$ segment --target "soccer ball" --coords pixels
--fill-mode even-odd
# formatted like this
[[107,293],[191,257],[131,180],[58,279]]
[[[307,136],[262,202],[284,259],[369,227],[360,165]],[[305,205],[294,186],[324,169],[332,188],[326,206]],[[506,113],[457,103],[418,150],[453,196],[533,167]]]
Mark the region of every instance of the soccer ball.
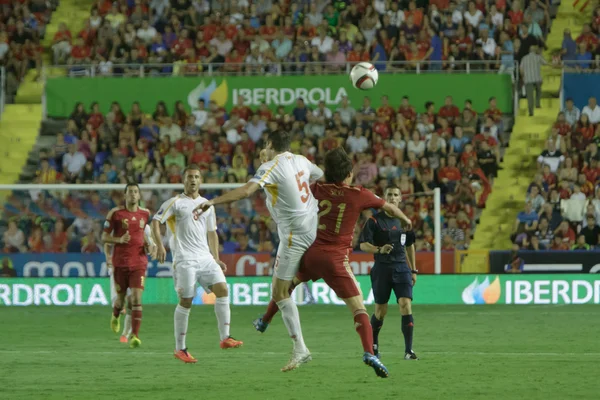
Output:
[[354,87],[361,90],[369,90],[375,87],[378,81],[378,72],[374,65],[370,63],[366,62],[360,62],[353,67],[350,73],[351,80]]

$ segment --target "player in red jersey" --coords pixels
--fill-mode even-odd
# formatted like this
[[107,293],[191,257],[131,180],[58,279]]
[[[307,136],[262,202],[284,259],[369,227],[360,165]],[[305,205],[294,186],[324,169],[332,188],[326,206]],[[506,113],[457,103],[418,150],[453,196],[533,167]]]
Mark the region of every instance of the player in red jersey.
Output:
[[[410,221],[399,208],[385,201],[364,188],[349,186],[353,178],[353,163],[342,147],[338,147],[327,154],[325,158],[325,183],[318,182],[311,187],[314,196],[319,202],[319,221],[317,238],[305,254],[299,271],[294,280],[294,287],[302,282],[315,281],[322,278],[346,304],[353,315],[356,330],[360,337],[364,349],[363,362],[373,368],[379,377],[388,377],[388,371],[373,353],[373,339],[369,316],[364,305],[362,293],[349,265],[348,256],[352,248],[352,239],[356,223],[362,211],[371,208],[379,208],[401,220],[410,227]],[[271,300],[266,314],[253,322],[255,327],[259,332],[264,332],[278,309],[276,303]]]
[[104,226],[104,231],[102,237],[104,243],[113,244],[114,248],[112,261],[114,266],[113,277],[117,293],[117,298],[113,306],[113,313],[111,319],[111,329],[117,334],[120,329],[120,322],[119,318],[124,305],[127,289],[131,287],[132,315],[132,331],[129,341],[130,347],[134,348],[140,346],[141,342],[138,336],[142,318],[142,296],[148,260],[146,253],[146,241],[144,233],[145,227],[150,218],[149,210],[139,207],[140,193],[138,184],[128,184],[125,189],[125,206],[113,208],[108,214]]

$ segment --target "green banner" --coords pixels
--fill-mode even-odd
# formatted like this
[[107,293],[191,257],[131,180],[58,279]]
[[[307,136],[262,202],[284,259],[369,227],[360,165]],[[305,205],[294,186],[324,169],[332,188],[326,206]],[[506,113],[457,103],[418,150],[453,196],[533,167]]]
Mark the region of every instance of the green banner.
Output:
[[[537,275],[429,275],[420,276],[414,290],[414,304],[461,304],[600,304],[600,277],[593,274],[565,274]],[[0,278],[0,306],[38,306],[42,305],[71,306],[107,305],[111,302],[110,283],[108,278],[89,278],[85,279],[63,278]],[[270,277],[228,277],[228,283],[231,303],[236,306],[249,305],[265,305],[269,302],[271,281]],[[172,280],[168,278],[147,278],[144,296],[144,304],[176,304],[177,299]],[[309,283],[309,290],[317,304],[334,304],[343,305],[343,303],[324,282]],[[357,276],[366,304],[373,304],[373,297],[368,276]],[[214,304],[214,296],[199,288],[193,304]],[[297,289],[294,293],[294,298],[299,304],[307,301],[303,289]],[[396,302],[392,295],[391,303]]]
[[436,105],[436,109],[443,105],[445,96],[453,95],[455,104],[462,108],[465,100],[472,100],[474,109],[481,112],[488,108],[489,97],[497,96],[498,106],[504,113],[511,113],[513,108],[511,75],[502,74],[381,74],[377,87],[370,91],[361,91],[353,88],[346,75],[318,76],[245,77],[240,76],[218,77],[105,78],[51,78],[47,80],[46,89],[47,115],[51,117],[68,117],[77,102],[83,102],[87,110],[93,102],[98,102],[103,113],[107,113],[112,102],[118,101],[126,113],[130,110],[132,103],[138,100],[144,113],[152,113],[158,101],[164,101],[172,114],[175,101],[182,101],[188,109],[196,108],[198,99],[212,100],[229,110],[237,103],[240,96],[244,98],[244,102],[254,109],[264,102],[272,109],[282,105],[289,111],[294,108],[296,99],[301,97],[313,108],[321,100],[334,110],[344,96],[348,96],[353,107],[361,108],[364,96],[369,96],[374,107],[379,107],[381,96],[388,95],[391,105],[397,108],[403,96],[409,96],[411,102],[419,112],[424,111],[424,102],[433,101]]

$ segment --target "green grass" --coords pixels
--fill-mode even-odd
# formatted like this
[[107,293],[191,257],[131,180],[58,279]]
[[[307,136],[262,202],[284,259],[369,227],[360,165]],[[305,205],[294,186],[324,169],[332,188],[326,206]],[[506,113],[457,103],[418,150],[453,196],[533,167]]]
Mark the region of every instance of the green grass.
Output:
[[256,333],[249,322],[264,309],[256,307],[232,307],[232,335],[246,342],[243,348],[225,351],[219,349],[214,313],[210,305],[192,309],[187,344],[199,364],[187,365],[173,358],[173,306],[146,306],[141,333],[142,347],[133,351],[118,341],[118,337],[109,330],[110,308],[63,308],[57,307],[1,308],[0,331],[2,339],[0,350],[0,399],[195,399],[236,400],[397,399],[597,399],[600,387],[596,372],[600,361],[598,342],[600,323],[598,306],[415,306],[415,334],[414,349],[422,360],[415,362],[404,361],[400,319],[395,311],[387,318],[380,337],[383,360],[392,375],[387,379],[380,379],[361,362],[362,350],[349,313],[345,308],[332,306],[308,306],[300,309],[306,343],[313,353],[313,361],[296,371],[284,374],[278,370],[287,362],[291,345],[280,317],[276,317],[265,334]]

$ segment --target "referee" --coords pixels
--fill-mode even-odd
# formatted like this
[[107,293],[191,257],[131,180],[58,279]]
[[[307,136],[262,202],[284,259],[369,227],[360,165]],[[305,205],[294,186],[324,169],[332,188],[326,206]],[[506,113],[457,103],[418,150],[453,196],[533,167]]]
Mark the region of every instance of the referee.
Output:
[[[402,331],[405,342],[405,360],[419,360],[412,349],[413,331],[413,319],[411,306],[413,287],[416,282],[418,270],[414,269],[415,263],[414,232],[404,230],[399,220],[387,214],[382,210],[368,220],[363,229],[360,240],[360,250],[374,254],[375,263],[370,274],[375,303],[375,312],[370,319],[373,331],[374,354],[379,357],[378,335],[383,324],[392,290],[394,291],[402,317]],[[401,200],[401,193],[398,187],[388,187],[384,193],[385,200],[389,203],[398,206]]]

